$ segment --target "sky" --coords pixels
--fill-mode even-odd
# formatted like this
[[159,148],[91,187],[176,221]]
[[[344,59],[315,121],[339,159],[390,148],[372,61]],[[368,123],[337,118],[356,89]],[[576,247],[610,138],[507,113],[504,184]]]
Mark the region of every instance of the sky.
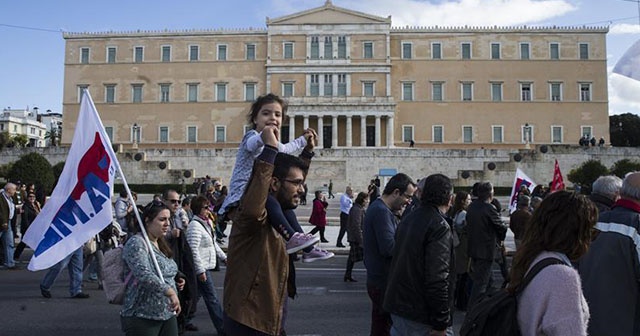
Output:
[[[61,32],[85,32],[178,29],[245,28],[266,28],[265,17],[275,18],[324,5],[325,0],[157,0],[153,1],[127,0],[112,0],[108,2],[69,0],[62,1],[36,0],[7,1],[0,1],[0,107],[18,109],[38,107],[40,111],[62,112],[65,43]],[[610,30],[607,36],[607,64],[610,114],[632,113],[640,114],[640,82],[612,72],[615,65],[629,48],[640,39],[640,8],[637,0],[379,0],[333,0],[333,5],[384,17],[391,16],[393,27],[416,26],[458,26],[465,25],[492,26],[584,26],[608,26]],[[636,63],[640,68],[640,58]]]

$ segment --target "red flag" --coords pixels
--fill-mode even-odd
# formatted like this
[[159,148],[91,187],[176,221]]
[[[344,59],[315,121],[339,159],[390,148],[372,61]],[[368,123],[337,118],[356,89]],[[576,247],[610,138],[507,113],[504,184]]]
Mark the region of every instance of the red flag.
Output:
[[557,159],[556,158],[555,163],[554,174],[551,188],[551,192],[554,192],[559,190],[563,190],[565,189],[565,185],[563,180],[562,173],[561,173]]

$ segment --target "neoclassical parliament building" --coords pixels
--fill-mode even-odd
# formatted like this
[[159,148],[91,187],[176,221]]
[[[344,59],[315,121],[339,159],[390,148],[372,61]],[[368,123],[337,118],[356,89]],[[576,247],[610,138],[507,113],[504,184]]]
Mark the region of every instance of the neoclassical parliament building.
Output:
[[72,142],[82,89],[89,89],[111,141],[126,148],[236,148],[247,128],[246,117],[252,101],[261,94],[272,92],[288,99],[289,109],[282,130],[282,142],[300,135],[305,127],[316,128],[321,148],[396,147],[437,148],[519,148],[533,144],[576,144],[582,135],[609,138],[607,85],[606,42],[607,27],[393,27],[392,17],[380,17],[336,6],[329,0],[320,7],[266,20],[266,28],[65,33],[64,121],[63,144]]

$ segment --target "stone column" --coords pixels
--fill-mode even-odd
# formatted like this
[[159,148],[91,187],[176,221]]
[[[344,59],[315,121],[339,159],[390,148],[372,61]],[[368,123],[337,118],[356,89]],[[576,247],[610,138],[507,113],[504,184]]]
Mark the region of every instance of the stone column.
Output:
[[376,115],[375,118],[375,147],[380,147],[381,145],[381,117],[380,115]]
[[323,116],[319,115],[321,116],[318,116],[318,123],[317,121],[318,126],[317,133],[318,137],[317,142],[317,147],[319,148],[323,148],[323,136],[324,138],[323,129]]
[[289,118],[289,141],[293,141],[296,137],[295,130],[295,115],[290,115]]
[[394,117],[392,116],[388,116],[387,119],[387,129],[386,140],[386,144],[388,148],[393,148],[394,146]]
[[304,115],[303,118],[303,127],[306,131],[307,128],[309,128],[309,117],[308,115]]
[[338,146],[338,117],[337,115],[333,115],[332,118],[332,133],[331,131],[332,137],[332,148],[337,148]]
[[366,147],[366,120],[367,116],[365,115],[361,115],[361,147]]
[[346,127],[346,147],[352,147],[352,116],[350,115],[347,116]]

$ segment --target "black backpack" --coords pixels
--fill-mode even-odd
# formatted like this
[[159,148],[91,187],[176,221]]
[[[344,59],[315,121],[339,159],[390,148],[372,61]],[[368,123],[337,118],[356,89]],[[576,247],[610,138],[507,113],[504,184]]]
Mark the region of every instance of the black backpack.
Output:
[[512,294],[505,289],[498,292],[493,295],[482,300],[471,308],[466,315],[460,331],[460,336],[520,336],[521,334],[517,319],[517,297],[540,271],[547,266],[555,264],[566,264],[557,258],[550,257],[541,260],[532,267],[522,282]]

